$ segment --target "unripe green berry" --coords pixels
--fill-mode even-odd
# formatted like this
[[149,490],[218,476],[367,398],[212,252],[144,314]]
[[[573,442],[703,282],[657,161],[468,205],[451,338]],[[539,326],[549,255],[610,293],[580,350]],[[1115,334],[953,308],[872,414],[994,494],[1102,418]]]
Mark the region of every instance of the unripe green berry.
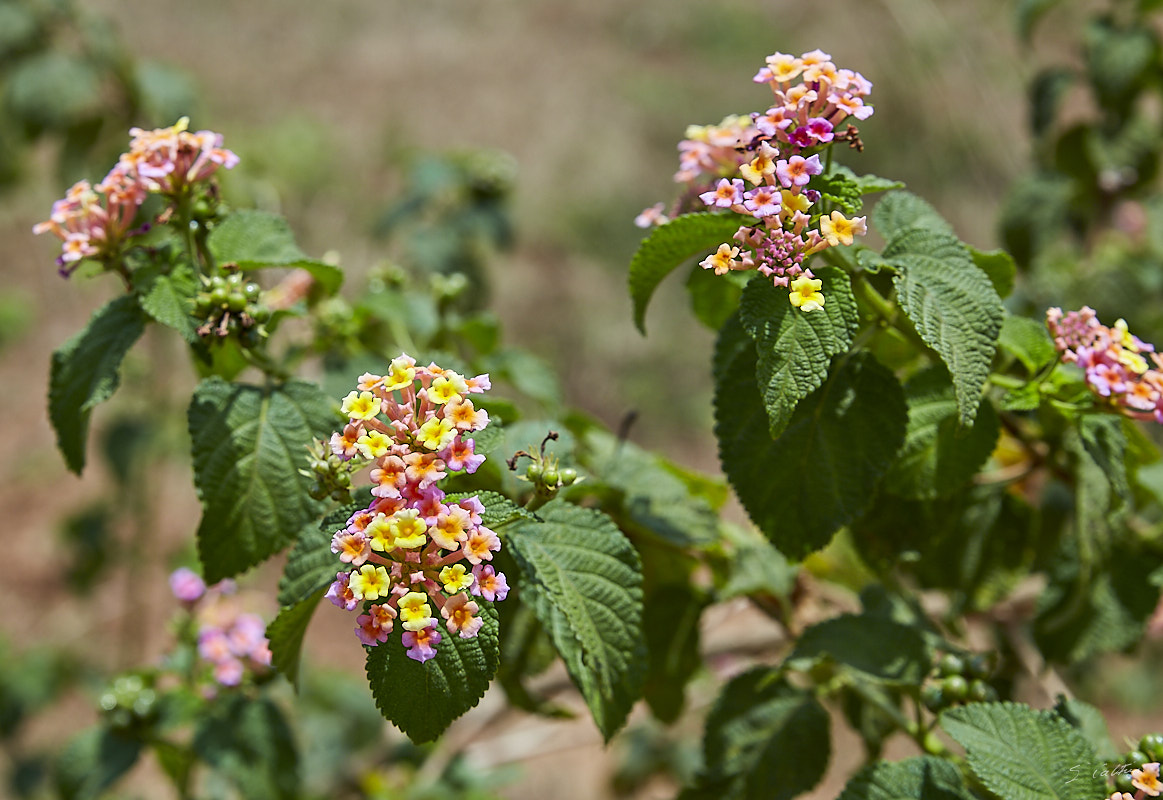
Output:
[[571,468],[567,468],[560,470],[560,477],[561,483],[565,486],[569,486],[576,482],[578,476],[577,471]]
[[981,679],[975,679],[969,683],[968,694],[968,700],[978,702],[986,702],[990,701],[995,693],[991,686]]
[[1125,761],[1126,763],[1131,764],[1136,768],[1145,763],[1150,763],[1151,761],[1147,754],[1139,750],[1128,752]]
[[268,322],[271,316],[271,312],[269,308],[259,305],[252,305],[247,308],[247,313],[254,319],[256,323],[261,324]]
[[261,294],[261,288],[257,283],[249,282],[244,287],[244,293],[248,301],[253,302],[257,301]]
[[969,675],[974,678],[984,679],[989,677],[993,672],[992,661],[989,655],[982,653],[973,655],[968,661],[967,666]]
[[963,660],[959,657],[951,653],[947,653],[938,661],[938,669],[941,675],[948,677],[961,675],[965,668]]
[[529,480],[535,482],[539,481],[542,477],[543,469],[541,464],[537,462],[533,462],[528,465],[524,476]]
[[238,273],[232,273],[227,278],[227,285],[231,288],[241,288],[244,284],[244,279],[242,275]]
[[210,301],[212,306],[217,307],[224,306],[227,302],[230,295],[228,289],[222,286],[215,286],[210,293]]
[[945,678],[942,685],[943,692],[950,699],[956,701],[964,700],[967,696],[969,691],[969,685],[965,678],[960,675],[952,675]]
[[921,699],[926,708],[934,713],[939,711],[944,707],[946,700],[942,689],[939,684],[929,684],[922,689],[921,695]]
[[1140,750],[1146,754],[1153,761],[1163,761],[1163,734],[1156,733],[1152,733],[1143,736],[1140,742]]
[[555,488],[559,485],[560,476],[557,469],[551,467],[545,469],[542,474],[542,481],[544,485],[550,488]]
[[1130,773],[1121,772],[1115,778],[1115,788],[1120,792],[1125,792],[1129,793],[1135,791]]

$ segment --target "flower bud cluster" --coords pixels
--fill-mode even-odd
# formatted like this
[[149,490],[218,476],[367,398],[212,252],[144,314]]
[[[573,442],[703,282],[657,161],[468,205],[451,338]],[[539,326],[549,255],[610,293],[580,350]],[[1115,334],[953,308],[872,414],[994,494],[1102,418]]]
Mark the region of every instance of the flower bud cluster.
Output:
[[241,612],[234,604],[225,598],[234,593],[234,582],[225,581],[208,588],[199,576],[187,568],[180,568],[170,575],[171,592],[195,615],[197,626],[197,651],[199,656],[210,665],[213,678],[219,685],[232,687],[241,684],[248,669],[254,672],[265,672],[271,665],[271,654],[262,618],[255,614]]
[[209,131],[188,132],[188,118],[183,117],[172,127],[147,131],[133,127],[129,149],[101,182],[95,185],[82,180],[69,189],[64,198],[55,202],[49,219],[34,226],[35,234],[50,232],[62,240],[62,251],[56,262],[63,276],[69,275],[84,258],[102,259],[115,255],[124,240],[140,232],[130,230],[139,209],[149,194],[158,193],[173,199],[179,198],[193,185],[206,180],[220,167],[230,169],[238,163],[238,156],[222,147],[222,135]]
[[263,324],[270,319],[270,310],[260,303],[261,289],[257,283],[247,282],[241,273],[229,270],[237,268],[232,264],[222,265],[229,273],[223,276],[203,277],[203,290],[195,297],[194,314],[204,322],[197,329],[198,334],[205,338],[224,338],[237,334],[244,345],[252,346],[267,335]]
[[1133,417],[1163,422],[1163,359],[1152,344],[1144,342],[1129,332],[1126,322],[1120,318],[1112,327],[1101,325],[1094,310],[1084,306],[1081,310],[1064,313],[1059,307],[1047,310],[1047,326],[1064,363],[1076,364],[1083,369],[1089,388],[1105,402]]
[[[806,258],[831,246],[852,245],[855,236],[866,233],[865,217],[848,219],[838,210],[819,217],[814,227],[812,207],[821,197],[817,191],[806,188],[813,177],[825,171],[818,151],[843,137],[858,142],[854,128],[839,136],[834,129],[850,116],[863,120],[873,113],[862,99],[871,92],[871,84],[858,73],[837,68],[828,55],[818,50],[797,57],[774,53],[753,80],[770,85],[776,103],[763,114],[729,117],[717,126],[692,126],[680,146],[680,169],[674,179],[689,186],[682,204],[692,204],[695,197],[710,209],[727,209],[755,220],[738,228],[732,243],[725,243],[699,265],[721,275],[733,270],[757,270],[772,280],[774,285],[789,288],[792,305],[806,312],[821,308],[825,302],[821,283],[804,264]],[[643,228],[669,220],[660,204],[643,212],[635,221]]]
[[501,546],[498,536],[481,522],[485,508],[475,496],[449,502],[437,483],[451,472],[474,473],[485,457],[474,453],[474,441],[466,435],[486,428],[488,413],[474,406],[469,396],[491,388],[488,375],[467,378],[433,364],[423,368],[405,353],[391,362],[387,375],[361,375],[357,389],[344,398],[342,408],[350,423],[331,437],[331,454],[345,461],[371,465],[372,503],[356,513],[333,536],[331,550],[353,569],[338,573],[326,596],[336,605],[347,610],[363,609],[356,621],[356,634],[366,647],[387,641],[398,620],[408,656],[422,663],[435,656],[441,638],[438,613],[447,632],[465,638],[476,637],[483,623],[475,596],[488,601],[503,600],[508,592],[506,578],[488,563]]

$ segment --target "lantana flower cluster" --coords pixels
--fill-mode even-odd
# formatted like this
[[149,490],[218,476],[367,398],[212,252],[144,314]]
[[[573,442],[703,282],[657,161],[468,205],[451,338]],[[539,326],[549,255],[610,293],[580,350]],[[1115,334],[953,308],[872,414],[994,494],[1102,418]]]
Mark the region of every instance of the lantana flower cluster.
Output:
[[232,687],[240,685],[248,670],[261,673],[270,670],[271,654],[265,632],[266,625],[260,616],[240,611],[236,604],[227,599],[236,590],[232,581],[225,581],[208,588],[202,578],[189,569],[181,568],[170,575],[171,591],[194,615],[197,625],[197,651],[199,656],[210,665],[213,679],[222,686]]
[[1075,364],[1084,370],[1088,387],[1106,402],[1133,417],[1163,422],[1163,358],[1150,343],[1146,343],[1129,332],[1126,322],[1120,318],[1110,327],[1102,325],[1093,309],[1085,306],[1081,310],[1064,313],[1059,307],[1047,310],[1047,325],[1063,362]]
[[188,118],[183,117],[174,126],[150,131],[132,127],[129,149],[102,181],[94,185],[82,180],[71,187],[64,198],[53,203],[50,219],[33,226],[36,234],[51,232],[62,240],[62,251],[56,262],[62,274],[67,277],[84,258],[100,259],[117,254],[122,241],[147,229],[131,230],[137,212],[149,194],[156,193],[177,201],[193,186],[208,179],[220,168],[230,169],[238,163],[238,156],[223,147],[223,135],[210,131],[188,132]]
[[398,621],[407,656],[422,663],[434,657],[445,632],[464,638],[476,637],[483,623],[476,597],[490,602],[504,599],[508,591],[506,578],[489,563],[502,545],[496,533],[483,524],[484,507],[476,496],[449,502],[437,483],[452,472],[474,473],[484,460],[467,434],[484,429],[489,422],[486,410],[475,408],[470,396],[492,388],[487,374],[469,378],[436,365],[420,366],[406,353],[391,361],[386,375],[365,374],[341,405],[350,422],[330,439],[332,453],[356,466],[370,462],[373,500],[368,507],[357,512],[333,536],[331,549],[350,570],[339,571],[326,596],[337,606],[348,610],[363,609],[356,621],[356,634],[366,647],[386,642]]
[[[688,188],[674,211],[684,211],[697,200],[712,210],[727,209],[755,219],[739,228],[731,243],[724,243],[700,265],[720,275],[729,271],[757,269],[779,286],[789,287],[791,304],[807,312],[823,307],[822,284],[804,264],[806,258],[830,246],[851,245],[855,236],[866,233],[865,217],[847,218],[839,210],[820,216],[816,227],[812,226],[812,206],[821,198],[817,191],[806,188],[813,177],[825,171],[818,152],[839,138],[857,141],[854,127],[838,134],[837,129],[849,116],[863,121],[874,112],[863,100],[871,92],[871,83],[855,71],[837,68],[829,55],[817,49],[798,57],[781,53],[770,55],[753,80],[771,87],[775,103],[764,113],[728,117],[716,126],[691,126],[680,146],[680,168],[674,179]],[[669,221],[661,203],[643,212],[635,221],[642,228]]]
[[1141,768],[1132,769],[1130,773],[1131,785],[1137,790],[1133,795],[1128,792],[1116,791],[1106,800],[1143,800],[1147,798],[1160,797],[1163,793],[1163,780],[1161,780],[1159,762],[1142,763]]

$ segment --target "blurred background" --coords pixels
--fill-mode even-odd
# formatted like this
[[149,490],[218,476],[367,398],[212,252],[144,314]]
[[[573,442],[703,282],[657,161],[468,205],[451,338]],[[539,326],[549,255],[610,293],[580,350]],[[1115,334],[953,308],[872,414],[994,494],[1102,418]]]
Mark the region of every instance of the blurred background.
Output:
[[[78,479],[64,470],[45,413],[49,354],[119,289],[112,281],[61,280],[53,266],[56,244],[29,232],[74,179],[100,179],[126,144],[128,126],[163,127],[187,113],[193,126],[221,132],[242,163],[222,180],[227,200],[287,215],[306,253],[339,259],[350,294],[389,259],[423,260],[441,248],[440,235],[386,241],[399,201],[432,176],[432,159],[460,153],[507,189],[510,227],[494,238],[486,262],[493,309],[503,322],[505,340],[536,352],[559,371],[565,400],[615,428],[629,411],[640,412],[630,438],[691,468],[718,473],[711,431],[710,333],[691,317],[680,277],[671,277],[651,304],[645,339],[632,326],[625,269],[642,234],[631,221],[642,208],[675,195],[676,145],[687,125],[766,108],[768,91],[750,81],[768,53],[822,49],[872,81],[875,115],[860,126],[866,151],[842,154],[853,170],[898,179],[933,203],[966,241],[982,249],[996,248],[998,214],[1010,183],[1030,171],[1026,84],[1042,64],[1076,61],[1081,2],[1051,14],[1027,46],[1015,34],[1014,3],[1003,0],[831,0],[827,3],[743,0],[423,0],[347,0],[325,4],[286,0],[174,2],[170,0],[87,0],[66,4],[0,1],[0,81],[6,94],[0,120],[0,456],[0,510],[7,546],[0,564],[3,658],[10,674],[46,643],[66,648],[80,661],[111,670],[158,657],[174,607],[164,581],[169,569],[184,558],[197,516],[178,400],[194,382],[175,341],[146,339],[153,364],[174,361],[172,373],[130,359],[124,380],[149,389],[150,403],[117,398],[96,417],[92,438],[109,452]],[[526,733],[486,759],[520,761],[521,747],[561,735],[511,776],[504,796],[590,797],[607,793],[620,751],[604,750],[584,719]],[[129,476],[118,473],[116,452],[132,445],[143,419],[173,417],[158,446],[174,454],[157,480],[161,510],[127,529],[107,522]],[[29,748],[95,716],[91,696],[76,691],[22,733]],[[319,669],[347,669],[357,676],[362,655],[345,630],[332,641],[316,622],[306,648]],[[19,10],[67,8],[37,40],[65,56],[30,70]],[[569,795],[560,790],[562,760],[586,766]],[[12,688],[4,702],[31,705],[38,687]],[[833,797],[845,778],[841,770],[817,795]],[[275,567],[253,578],[254,586],[273,586]],[[88,579],[105,568],[118,570],[119,580]],[[275,610],[270,593],[255,608],[269,617]]]

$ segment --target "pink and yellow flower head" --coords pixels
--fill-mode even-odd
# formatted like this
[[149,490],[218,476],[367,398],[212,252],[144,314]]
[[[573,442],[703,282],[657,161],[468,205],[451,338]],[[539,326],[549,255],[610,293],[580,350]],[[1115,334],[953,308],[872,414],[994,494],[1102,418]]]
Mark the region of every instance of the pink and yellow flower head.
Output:
[[1131,773],[1132,785],[1149,797],[1159,797],[1163,792],[1163,783],[1160,779],[1160,762],[1151,762],[1142,764],[1141,768],[1133,769]]
[[771,54],[753,80],[772,89],[772,103],[765,112],[727,118],[717,126],[691,126],[679,146],[680,168],[674,180],[687,185],[675,211],[697,210],[700,203],[711,211],[726,210],[754,218],[742,226],[731,244],[726,242],[699,264],[721,276],[733,270],[755,269],[771,279],[776,287],[790,288],[793,283],[802,290],[791,294],[792,305],[805,312],[822,308],[825,288],[800,281],[806,271],[806,259],[828,247],[853,245],[854,237],[866,232],[865,217],[847,218],[841,211],[813,215],[812,208],[822,195],[810,185],[825,170],[819,152],[841,140],[854,141],[855,131],[846,119],[866,119],[873,111],[864,101],[873,85],[855,71],[837,68],[828,54],[816,49],[798,57],[782,53]]
[[74,185],[63,199],[54,203],[50,219],[33,227],[35,234],[50,232],[62,240],[62,251],[57,260],[61,273],[67,276],[85,258],[108,259],[117,255],[126,241],[145,230],[131,230],[139,210],[149,194],[158,193],[175,199],[197,183],[207,181],[219,167],[230,169],[238,162],[237,156],[222,147],[222,136],[209,131],[188,133],[188,118],[183,118],[173,127],[149,131],[133,128],[128,152],[122,154],[116,166],[94,187],[85,180]]
[[1130,333],[1125,322],[1119,319],[1111,328],[1101,324],[1092,308],[1084,308],[1064,314],[1058,307],[1047,310],[1047,327],[1063,362],[1076,365],[1083,370],[1088,387],[1103,403],[1132,417],[1163,422],[1163,365],[1153,346]]
[[[500,538],[482,524],[485,508],[475,496],[449,501],[437,484],[449,473],[474,472],[486,458],[475,452],[471,433],[485,429],[490,419],[468,397],[491,388],[488,374],[468,378],[432,363],[422,368],[406,353],[391,361],[385,376],[365,372],[343,402],[343,412],[351,421],[342,433],[332,438],[332,452],[353,463],[352,470],[370,463],[373,502],[333,535],[332,551],[355,569],[339,573],[326,595],[335,605],[351,610],[365,606],[355,625],[358,639],[369,648],[388,640],[397,617],[408,656],[422,662],[434,657],[442,636],[436,628],[439,609],[450,632],[467,639],[477,635],[485,622],[480,603],[470,600],[468,591],[489,602],[503,599],[507,591],[505,577],[491,568],[484,574],[472,569],[501,549]],[[486,576],[486,590],[477,589],[478,573]]]

